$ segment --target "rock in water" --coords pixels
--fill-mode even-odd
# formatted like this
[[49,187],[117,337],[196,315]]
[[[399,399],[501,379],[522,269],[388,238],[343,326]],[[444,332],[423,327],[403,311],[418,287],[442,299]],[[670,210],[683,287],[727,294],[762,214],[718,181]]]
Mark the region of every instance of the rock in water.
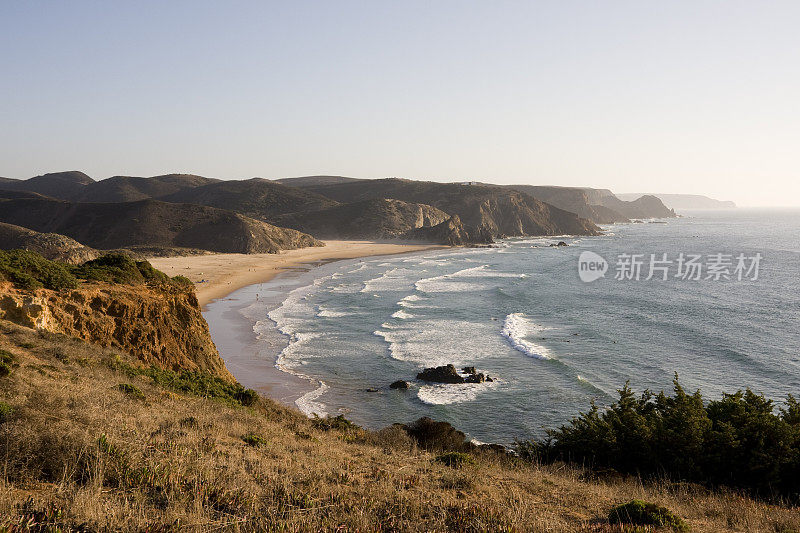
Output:
[[459,375],[454,365],[448,363],[448,365],[424,369],[423,371],[417,374],[417,378],[429,382],[458,384],[465,382],[464,378]]
[[485,375],[482,373],[477,373],[469,375],[465,378],[464,379],[464,383],[482,383],[487,380],[486,379]]
[[398,380],[390,384],[390,389],[398,389],[405,390],[409,388],[409,383],[406,381],[402,380]]

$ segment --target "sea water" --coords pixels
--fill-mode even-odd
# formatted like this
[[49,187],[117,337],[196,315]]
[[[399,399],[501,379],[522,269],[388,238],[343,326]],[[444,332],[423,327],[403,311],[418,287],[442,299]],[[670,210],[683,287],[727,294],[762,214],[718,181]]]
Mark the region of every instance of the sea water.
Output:
[[[356,423],[373,429],[426,416],[449,422],[478,441],[503,443],[543,435],[545,429],[560,426],[595,402],[608,405],[627,381],[636,391],[670,389],[676,372],[686,389],[700,389],[709,400],[746,387],[780,401],[789,393],[800,394],[800,212],[789,210],[735,210],[684,213],[683,218],[606,226],[604,236],[595,237],[518,238],[500,241],[495,248],[459,248],[331,263],[298,276],[280,278],[256,289],[262,294],[280,294],[280,298],[251,298],[236,311],[251,323],[256,339],[270,349],[254,350],[253,357],[266,358],[289,377],[305,379],[309,388],[293,400],[306,414],[344,415]],[[647,280],[650,254],[675,260],[680,253],[707,256],[721,253],[733,256],[730,279],[680,279],[674,265],[664,281],[660,273]],[[493,378],[492,382],[460,385],[430,384],[414,380],[420,369],[452,363],[457,367],[472,366]],[[592,282],[582,282],[577,271],[581,252],[592,251],[608,262],[606,275]],[[645,262],[639,279],[615,279],[622,254],[641,254]],[[760,253],[758,270],[739,280],[733,271],[739,254],[751,259]],[[388,384],[399,379],[411,381],[410,390],[390,390]],[[259,384],[258,374],[236,377],[248,385]],[[563,240],[568,246],[550,246]]]

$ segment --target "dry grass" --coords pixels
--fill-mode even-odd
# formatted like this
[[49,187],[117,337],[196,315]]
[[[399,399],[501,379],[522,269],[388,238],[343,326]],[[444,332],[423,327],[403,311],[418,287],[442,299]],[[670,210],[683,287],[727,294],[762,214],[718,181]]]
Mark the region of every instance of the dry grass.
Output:
[[[597,479],[582,470],[563,466],[539,467],[497,456],[481,456],[454,469],[425,451],[417,450],[404,432],[392,428],[376,433],[319,429],[298,413],[265,400],[253,408],[232,407],[221,402],[177,394],[153,385],[147,378],[120,375],[102,362],[116,354],[70,339],[46,335],[0,321],[0,347],[14,353],[19,366],[0,382],[0,400],[15,410],[0,426],[0,531],[30,517],[59,524],[62,530],[189,531],[554,531],[623,531],[605,520],[612,506],[637,498],[663,505],[685,519],[694,531],[788,532],[800,530],[800,515],[797,510],[763,504],[735,494],[711,493],[690,484],[643,485],[635,479]],[[144,400],[121,391],[119,383],[130,383],[143,393]],[[261,438],[257,447],[247,443],[249,434]]]

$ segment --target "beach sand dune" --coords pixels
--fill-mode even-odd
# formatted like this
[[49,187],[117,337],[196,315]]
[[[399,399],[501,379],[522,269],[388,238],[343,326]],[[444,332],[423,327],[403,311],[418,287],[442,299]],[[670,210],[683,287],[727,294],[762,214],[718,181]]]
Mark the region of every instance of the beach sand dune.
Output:
[[215,254],[179,257],[158,257],[149,259],[153,266],[171,276],[183,275],[195,283],[197,296],[201,307],[238,289],[251,285],[268,281],[281,272],[316,262],[381,255],[389,255],[444,247],[427,244],[415,244],[402,241],[398,242],[350,241],[328,240],[323,247],[314,247],[283,251],[277,254]]

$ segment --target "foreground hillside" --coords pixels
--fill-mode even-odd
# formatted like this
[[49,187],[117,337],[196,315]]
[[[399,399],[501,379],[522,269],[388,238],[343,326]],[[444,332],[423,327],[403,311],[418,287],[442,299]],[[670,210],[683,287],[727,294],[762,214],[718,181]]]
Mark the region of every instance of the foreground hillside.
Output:
[[791,531],[800,527],[800,518],[791,511],[730,494],[714,494],[687,484],[642,485],[636,478],[598,478],[582,470],[562,466],[536,466],[496,454],[450,455],[424,450],[397,427],[372,434],[341,423],[318,423],[265,399],[246,407],[224,391],[193,389],[183,380],[166,380],[136,370],[138,363],[112,350],[102,349],[63,336],[41,333],[0,321],[0,350],[14,358],[9,376],[0,378],[0,452],[4,473],[0,485],[0,528],[25,523],[57,525],[61,530],[174,531],[314,531],[339,529],[345,531],[621,531],[606,520],[611,507],[638,498],[661,504],[685,519],[693,531]]
[[[407,426],[396,425],[379,431],[364,431],[341,418],[312,420],[234,384],[224,370],[206,363],[215,359],[208,346],[183,344],[181,363],[148,357],[142,353],[165,336],[181,337],[194,328],[196,339],[205,338],[191,287],[180,278],[169,278],[145,264],[114,256],[73,268],[42,261],[29,252],[13,252],[0,258],[0,301],[37,297],[37,317],[73,310],[78,322],[33,321],[27,328],[19,314],[7,314],[0,322],[0,531],[617,531],[652,531],[652,527],[623,529],[616,521],[630,521],[633,510],[648,511],[642,516],[663,518],[677,530],[786,532],[800,529],[800,514],[787,507],[764,504],[734,493],[715,492],[687,483],[647,482],[611,472],[598,473],[560,464],[541,466],[494,448],[471,445],[451,426],[423,419]],[[117,330],[132,344],[100,342],[106,332]],[[147,323],[171,324],[172,332],[147,331]],[[148,315],[149,301],[166,302],[157,313]],[[84,294],[86,306],[74,298]]]

